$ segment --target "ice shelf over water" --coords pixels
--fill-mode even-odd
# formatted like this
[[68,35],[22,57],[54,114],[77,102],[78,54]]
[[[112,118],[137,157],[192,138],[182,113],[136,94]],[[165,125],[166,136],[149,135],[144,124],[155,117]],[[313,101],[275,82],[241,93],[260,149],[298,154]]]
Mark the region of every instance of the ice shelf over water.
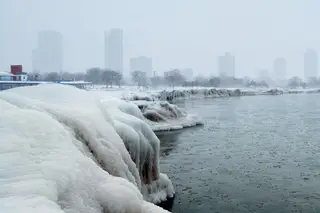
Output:
[[28,87],[21,87],[0,92],[0,212],[46,212],[59,213],[63,212],[72,213],[127,213],[168,212],[148,202],[156,203],[174,195],[174,190],[171,182],[165,174],[161,174],[159,168],[159,151],[160,143],[150,126],[144,121],[142,113],[135,104],[114,98],[102,100],[89,92],[71,87],[72,86],[56,85],[43,85]]

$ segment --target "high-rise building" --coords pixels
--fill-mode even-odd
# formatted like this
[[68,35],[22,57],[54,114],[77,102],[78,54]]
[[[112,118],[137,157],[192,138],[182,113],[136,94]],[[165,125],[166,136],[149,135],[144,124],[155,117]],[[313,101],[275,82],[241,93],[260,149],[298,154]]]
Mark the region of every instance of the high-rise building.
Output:
[[149,58],[144,56],[140,56],[140,57],[131,58],[130,61],[130,70],[131,72],[139,70],[144,72],[148,75],[146,76],[152,77],[153,75],[152,58]]
[[38,33],[37,43],[37,47],[32,51],[32,67],[33,71],[44,72],[61,72],[63,68],[63,37],[61,33],[53,31],[42,31]]
[[220,76],[233,77],[235,77],[235,57],[233,56],[228,52],[226,52],[225,55],[221,56],[219,56],[218,61],[218,71]]
[[33,72],[37,72],[41,71],[38,69],[40,69],[39,64],[40,64],[38,53],[38,48],[36,48],[32,50],[32,70]]
[[123,71],[123,30],[121,29],[111,29],[110,31],[105,33],[105,67],[122,73]]
[[280,57],[279,57],[275,59],[273,65],[274,76],[276,77],[276,80],[280,80],[282,81],[286,79],[287,64],[285,59]]
[[318,55],[316,51],[312,49],[307,49],[304,55],[304,74],[305,80],[307,80],[312,77],[317,77],[318,75]]

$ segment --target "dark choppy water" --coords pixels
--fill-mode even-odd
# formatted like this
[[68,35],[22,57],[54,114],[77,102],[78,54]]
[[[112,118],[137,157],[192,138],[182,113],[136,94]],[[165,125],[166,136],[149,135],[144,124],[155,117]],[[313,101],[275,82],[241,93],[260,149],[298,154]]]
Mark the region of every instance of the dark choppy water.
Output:
[[320,212],[320,95],[310,95],[262,96],[197,100],[191,100],[177,104],[188,111],[196,112],[203,117],[205,126],[200,128],[193,128],[163,136],[159,136],[162,142],[161,147],[162,151],[161,168],[162,172],[167,173],[175,185],[177,194],[173,210],[174,213],[190,213],[199,212],[204,213],[259,212],[263,213]]

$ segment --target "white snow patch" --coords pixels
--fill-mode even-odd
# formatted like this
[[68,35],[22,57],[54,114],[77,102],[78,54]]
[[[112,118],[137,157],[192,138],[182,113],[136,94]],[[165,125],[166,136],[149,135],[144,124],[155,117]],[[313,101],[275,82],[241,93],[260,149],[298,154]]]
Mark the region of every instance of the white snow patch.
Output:
[[108,212],[112,213],[121,212],[135,213],[142,212],[168,212],[144,200],[155,202],[163,200],[168,196],[173,196],[174,190],[170,181],[166,175],[160,174],[159,167],[159,141],[148,125],[143,121],[142,116],[137,107],[129,103],[113,101],[102,102],[91,93],[70,86],[56,85],[52,84],[17,88],[0,92],[0,169],[0,195],[0,212],[84,212]]

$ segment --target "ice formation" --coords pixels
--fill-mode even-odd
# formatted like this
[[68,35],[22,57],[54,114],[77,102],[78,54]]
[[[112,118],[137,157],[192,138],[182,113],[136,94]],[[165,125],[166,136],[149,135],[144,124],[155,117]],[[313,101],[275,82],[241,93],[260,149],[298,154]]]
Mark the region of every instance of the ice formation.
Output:
[[[110,100],[115,107],[116,110],[121,110],[128,114],[132,115],[140,119],[145,121],[151,127],[153,131],[167,131],[185,128],[203,124],[201,119],[196,115],[190,114],[184,111],[175,105],[170,103],[166,101],[152,100],[154,101],[146,101],[144,96],[138,95],[142,100],[123,99],[119,99],[123,96],[119,96],[119,93],[116,94],[112,92],[105,91],[101,91],[97,92],[95,91],[92,93],[102,99],[105,104],[110,105],[108,103]],[[135,104],[140,108],[134,107]],[[114,98],[118,96],[119,98]]]
[[0,93],[0,201],[0,212],[81,212],[85,213],[107,212],[111,213],[167,212],[149,202],[159,202],[169,196],[173,196],[174,190],[169,178],[159,172],[159,141],[148,125],[143,121],[141,112],[134,104],[115,99],[102,101],[90,93],[70,86],[56,85],[41,85],[29,87],[22,87],[4,91]]
[[170,103],[166,101],[152,101],[154,102],[146,101],[132,101],[138,106],[146,120],[147,123],[152,127],[153,131],[163,131],[180,129],[194,126],[203,124],[200,118],[195,115],[189,114],[185,112],[175,105]]

